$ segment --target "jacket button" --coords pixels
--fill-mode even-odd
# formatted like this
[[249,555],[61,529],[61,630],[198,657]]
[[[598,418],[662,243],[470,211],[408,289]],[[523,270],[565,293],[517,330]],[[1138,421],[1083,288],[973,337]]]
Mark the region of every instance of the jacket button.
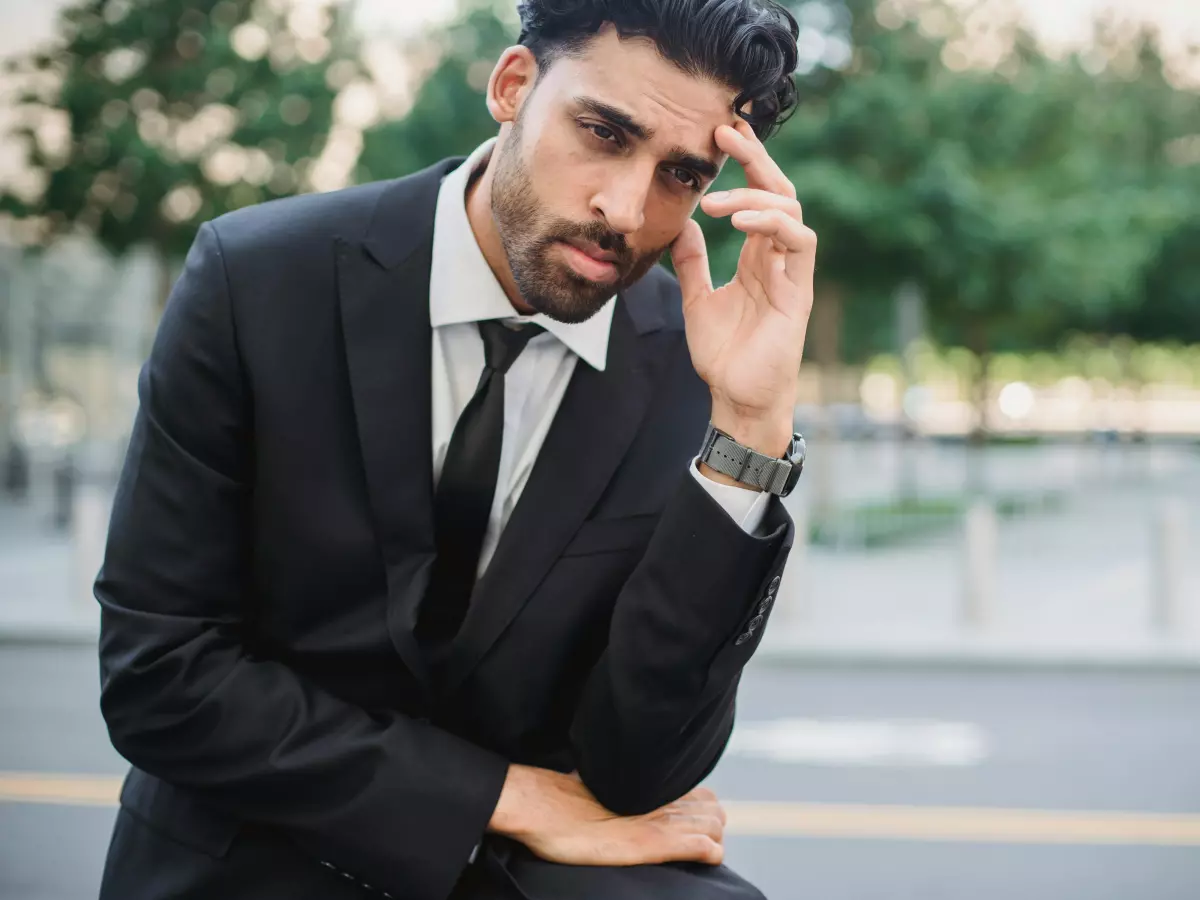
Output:
[[739,646],[743,644],[752,636],[748,633],[743,633],[739,635],[735,641],[735,645]]
[[749,623],[748,629],[752,634],[762,623],[764,618],[761,614],[755,616]]
[[757,616],[760,617],[764,615],[767,609],[769,603],[769,599],[761,602],[757,608],[756,613]]
[[775,576],[769,584],[768,593],[773,595],[777,590],[781,582],[781,576]]

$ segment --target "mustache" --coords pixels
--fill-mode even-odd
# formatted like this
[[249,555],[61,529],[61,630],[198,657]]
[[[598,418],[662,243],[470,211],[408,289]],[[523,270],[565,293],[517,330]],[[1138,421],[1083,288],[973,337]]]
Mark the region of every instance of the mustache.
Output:
[[548,246],[557,242],[581,241],[596,244],[601,250],[617,254],[621,267],[627,267],[633,263],[633,256],[624,235],[609,228],[599,221],[580,224],[559,220],[550,225],[543,239],[543,245]]

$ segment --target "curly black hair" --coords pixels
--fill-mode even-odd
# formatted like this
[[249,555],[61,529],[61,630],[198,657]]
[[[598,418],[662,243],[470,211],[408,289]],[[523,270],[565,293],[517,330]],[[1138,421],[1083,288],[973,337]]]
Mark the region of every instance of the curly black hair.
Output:
[[773,0],[523,0],[518,5],[522,26],[519,42],[531,50],[544,72],[559,57],[580,54],[605,24],[612,24],[622,38],[641,37],[652,39],[661,55],[689,74],[712,78],[738,92],[732,107],[764,141],[789,117],[797,104],[797,90],[793,75],[797,62],[798,23],[790,11]]

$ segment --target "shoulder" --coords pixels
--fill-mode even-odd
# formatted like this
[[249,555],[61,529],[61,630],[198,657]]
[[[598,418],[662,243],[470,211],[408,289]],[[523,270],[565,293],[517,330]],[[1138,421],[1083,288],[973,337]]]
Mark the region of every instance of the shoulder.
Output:
[[459,161],[450,158],[411,175],[318,194],[306,194],[267,202],[225,214],[203,225],[197,243],[207,235],[222,260],[230,290],[253,308],[272,309],[282,298],[291,305],[331,295],[336,275],[336,260],[339,243],[360,244],[378,260],[390,260],[431,232],[442,176]]
[[391,180],[369,183],[326,193],[300,195],[269,201],[222,215],[208,223],[218,239],[226,255],[241,256],[250,255],[261,260],[277,253],[286,253],[290,256],[320,246],[327,246],[334,236],[360,231],[364,222],[368,221],[380,200],[397,181]]
[[640,332],[659,330],[682,332],[684,328],[682,309],[682,298],[677,279],[660,264],[655,266],[639,281],[626,292],[627,306],[631,317]]

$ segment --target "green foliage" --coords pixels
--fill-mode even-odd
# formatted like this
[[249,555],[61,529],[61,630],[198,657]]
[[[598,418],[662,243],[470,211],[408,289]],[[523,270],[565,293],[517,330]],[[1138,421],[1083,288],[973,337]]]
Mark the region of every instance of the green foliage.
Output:
[[[963,16],[944,6],[939,27],[928,24],[942,0],[927,0],[917,21],[905,20],[867,0],[813,0],[793,5],[807,33],[844,52],[805,60],[797,77],[802,106],[768,147],[797,187],[808,222],[821,236],[817,278],[844,297],[843,344],[856,359],[893,347],[893,293],[904,281],[919,284],[928,302],[930,337],[940,344],[970,344],[978,354],[1055,347],[1069,330],[1128,333],[1154,341],[1200,342],[1200,94],[1173,87],[1153,33],[1098,26],[1092,46],[1078,56],[1051,60],[1015,25],[1008,25],[1009,49],[989,67],[969,66],[958,56]],[[336,16],[323,30],[333,46],[307,63],[294,52],[301,44],[266,0],[80,0],[63,15],[57,44],[16,67],[51,84],[31,87],[18,132],[46,186],[32,198],[0,197],[0,208],[45,223],[44,239],[81,224],[117,253],[142,240],[176,256],[188,245],[199,222],[222,211],[306,188],[305,174],[330,134],[336,92],[358,72],[353,45]],[[394,177],[469,151],[496,132],[482,94],[494,61],[515,39],[511,0],[466,0],[459,19],[431,34],[419,57],[434,61],[406,117],[367,130],[355,175],[358,181]],[[716,280],[732,277],[743,238],[725,222],[700,215]],[[267,163],[239,177],[213,177],[218,146]],[[229,133],[193,147],[180,138],[223,116]],[[66,151],[52,147],[43,121],[57,113],[70,122]],[[263,27],[272,49],[266,55],[244,54],[248,24]],[[744,183],[738,166],[726,166],[717,187]]]
[[[1149,384],[1200,388],[1200,344],[1189,345],[1178,342],[1135,342],[1126,336],[1116,337],[1073,335],[1055,352],[1034,350],[998,352],[991,359],[991,376],[994,383],[1023,382],[1039,387],[1051,387],[1068,378],[1098,379],[1114,386],[1134,387]],[[916,384],[955,383],[961,387],[969,384],[979,373],[980,361],[974,354],[962,347],[941,347],[922,341],[911,354],[913,375]],[[872,357],[864,364],[864,374],[882,373],[900,379],[902,370],[899,358],[894,354],[884,353]]]
[[[1098,27],[1092,53],[1110,61],[1102,71],[1083,57],[1052,60],[1016,25],[1009,26],[1011,48],[994,68],[947,66],[962,17],[950,11],[941,30],[877,14],[874,0],[816,0],[794,6],[804,26],[852,49],[843,66],[809,61],[798,76],[802,105],[768,148],[798,188],[807,221],[820,235],[817,281],[844,288],[844,344],[857,359],[893,346],[893,291],[908,279],[920,284],[927,299],[931,336],[940,343],[971,343],[973,378],[982,373],[978,353],[1055,346],[1068,329],[1136,328],[1149,337],[1200,340],[1200,257],[1194,252],[1200,232],[1200,165],[1178,165],[1180,141],[1200,133],[1200,97],[1170,85],[1152,33]],[[443,53],[408,117],[367,134],[361,175],[377,177],[399,174],[469,150],[496,131],[484,105],[483,89],[491,64],[515,36],[492,2],[475,2],[458,22],[434,37]],[[726,280],[735,272],[742,237],[725,222],[700,215],[715,279]],[[725,189],[745,183],[738,166],[727,166],[714,188]]]
[[389,177],[418,170],[445,158],[466,155],[497,132],[496,124],[486,108],[484,90],[493,65],[503,50],[514,43],[517,36],[501,17],[497,3],[477,3],[468,7],[464,15],[441,32],[430,36],[440,55],[440,62],[425,81],[410,112],[404,119],[385,123],[365,133],[359,173],[361,179]]
[[[354,48],[342,29],[337,9],[288,21],[274,6],[254,0],[85,0],[61,13],[54,45],[8,67],[30,85],[19,112],[22,124],[15,135],[28,150],[28,162],[45,187],[30,197],[4,196],[3,209],[41,222],[43,242],[78,226],[90,231],[114,254],[146,241],[166,257],[184,254],[201,222],[232,209],[304,190],[306,176],[331,131],[336,90],[355,75]],[[55,120],[67,123],[61,147],[47,132]]]
[[[965,495],[903,498],[892,501],[869,503],[828,511],[814,518],[809,525],[809,540],[812,545],[842,548],[875,549],[912,544],[960,529],[974,497]],[[1066,495],[1061,490],[1004,494],[992,498],[997,515],[1002,519],[1013,518],[1035,512],[1058,511],[1066,505]],[[1004,441],[1011,446],[1018,442]]]
[[1133,83],[1107,73],[1096,76],[1083,72],[1078,60],[1053,61],[1035,51],[1030,37],[1014,29],[1012,50],[997,69],[954,71],[943,64],[949,38],[930,37],[915,21],[882,28],[867,4],[855,4],[855,61],[836,83],[828,83],[784,131],[774,153],[784,160],[804,202],[807,219],[821,235],[820,276],[887,297],[882,289],[912,278],[924,288],[936,337],[945,342],[968,341],[978,350],[1052,344],[1066,323],[1092,321],[1141,302],[1138,282],[1186,211],[1164,171],[1163,146],[1192,127],[1180,111],[1197,105],[1163,80],[1163,65],[1148,34],[1123,35],[1123,49],[1140,57],[1142,75]]

